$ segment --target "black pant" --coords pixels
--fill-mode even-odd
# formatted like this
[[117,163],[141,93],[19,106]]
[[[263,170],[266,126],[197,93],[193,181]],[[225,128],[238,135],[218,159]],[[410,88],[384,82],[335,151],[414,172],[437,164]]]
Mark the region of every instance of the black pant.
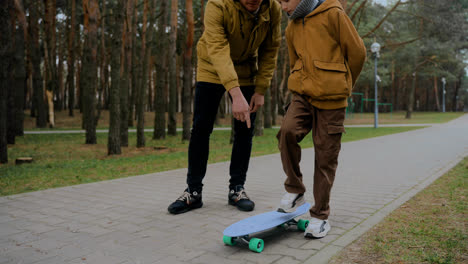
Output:
[[[201,192],[203,187],[202,181],[205,176],[209,152],[209,139],[211,134],[221,98],[226,91],[223,85],[204,82],[197,82],[196,87],[194,105],[193,125],[192,127],[188,153],[188,166],[187,183],[191,191]],[[248,128],[246,122],[242,122],[237,120],[234,121],[234,139],[231,157],[230,172],[230,182],[229,189],[239,185],[244,185],[248,168],[251,151],[254,128],[255,113],[250,113],[251,125],[251,129]],[[242,93],[249,104],[255,88],[252,86],[241,87]]]

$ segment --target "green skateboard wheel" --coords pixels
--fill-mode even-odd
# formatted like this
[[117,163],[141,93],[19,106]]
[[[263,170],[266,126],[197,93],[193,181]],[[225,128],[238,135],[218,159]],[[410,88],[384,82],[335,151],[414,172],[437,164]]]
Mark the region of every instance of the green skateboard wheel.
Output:
[[264,241],[262,239],[256,238],[252,238],[249,242],[249,249],[253,251],[254,252],[259,253],[263,251],[264,247]]
[[297,226],[300,231],[305,231],[309,223],[309,220],[306,220],[300,219],[298,222]]
[[230,246],[235,245],[235,241],[234,241],[233,237],[225,236],[223,236],[223,241],[225,244]]

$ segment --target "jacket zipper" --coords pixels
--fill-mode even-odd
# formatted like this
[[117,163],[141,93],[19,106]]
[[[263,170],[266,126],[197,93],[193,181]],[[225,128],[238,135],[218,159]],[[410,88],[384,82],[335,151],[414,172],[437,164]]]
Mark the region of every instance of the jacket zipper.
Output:
[[[256,32],[259,27],[259,23],[256,23],[256,24],[252,30],[250,35],[249,36],[249,41],[247,47],[243,52],[241,56],[241,58],[243,58],[245,54],[248,51],[246,50],[250,50],[252,45],[253,39],[256,39]],[[253,34],[255,34],[255,38],[252,37]]]

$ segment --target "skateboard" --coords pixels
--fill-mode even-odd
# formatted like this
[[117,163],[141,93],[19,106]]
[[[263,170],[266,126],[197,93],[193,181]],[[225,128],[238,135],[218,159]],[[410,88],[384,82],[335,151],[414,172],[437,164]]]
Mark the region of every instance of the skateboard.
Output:
[[273,228],[280,227],[287,228],[291,226],[296,226],[299,231],[305,231],[310,221],[301,219],[297,221],[293,219],[308,212],[310,205],[309,203],[305,203],[296,209],[296,211],[291,213],[286,213],[274,211],[264,213],[247,218],[239,221],[226,228],[223,233],[223,241],[226,245],[233,246],[238,242],[242,242],[248,244],[251,251],[259,253],[263,251],[264,245],[264,241],[261,239],[252,237],[253,234],[268,230]]

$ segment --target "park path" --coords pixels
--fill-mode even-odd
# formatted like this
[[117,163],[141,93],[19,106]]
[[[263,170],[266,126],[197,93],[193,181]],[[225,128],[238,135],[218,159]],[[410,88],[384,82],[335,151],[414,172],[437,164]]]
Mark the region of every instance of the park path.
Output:
[[[83,134],[87,132],[84,130],[75,130],[34,130],[24,131],[24,134]],[[431,126],[436,124],[430,123],[419,123],[415,124],[379,124],[378,127],[410,127],[427,126]],[[374,127],[374,125],[368,124],[364,124],[360,125],[346,125],[346,127]],[[231,130],[231,127],[216,127],[213,129],[217,131],[220,130]],[[95,133],[108,133],[108,129],[97,129]],[[128,132],[132,133],[137,132],[137,129],[129,129]],[[144,132],[153,132],[155,129],[144,129]],[[182,131],[182,128],[177,128],[177,131]],[[276,126],[272,127],[277,129],[280,127]]]
[[[0,263],[70,264],[89,263],[95,264],[212,263],[234,264],[245,263],[325,263],[335,254],[381,220],[388,214],[447,171],[468,154],[468,114],[453,121],[407,132],[352,142],[343,143],[335,184],[332,194],[330,222],[333,228],[327,237],[319,240],[304,239],[300,232],[292,230],[285,231],[274,230],[263,234],[265,249],[261,254],[253,253],[243,246],[226,247],[222,241],[222,232],[229,225],[245,217],[274,209],[283,192],[283,175],[279,154],[275,154],[252,158],[246,188],[250,196],[256,203],[255,211],[247,213],[238,211],[227,204],[228,162],[209,165],[205,183],[203,208],[181,215],[169,215],[166,207],[184,190],[186,169],[176,170],[101,182],[0,197]],[[302,155],[302,166],[306,185],[311,191],[314,154],[313,149],[305,149]],[[307,192],[306,197],[312,198],[311,192]]]

